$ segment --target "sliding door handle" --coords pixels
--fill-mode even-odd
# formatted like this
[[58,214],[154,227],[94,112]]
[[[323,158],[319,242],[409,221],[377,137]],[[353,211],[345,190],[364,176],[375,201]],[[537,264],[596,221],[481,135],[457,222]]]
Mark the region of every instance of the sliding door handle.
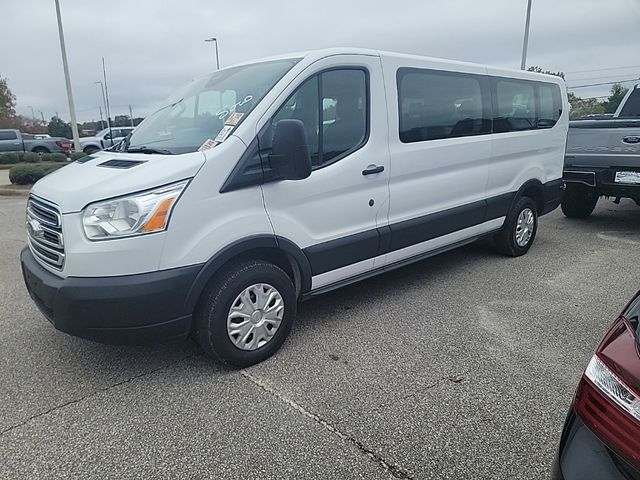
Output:
[[370,175],[380,173],[384,171],[384,166],[369,165],[366,169],[362,171],[362,175],[367,176],[365,175]]

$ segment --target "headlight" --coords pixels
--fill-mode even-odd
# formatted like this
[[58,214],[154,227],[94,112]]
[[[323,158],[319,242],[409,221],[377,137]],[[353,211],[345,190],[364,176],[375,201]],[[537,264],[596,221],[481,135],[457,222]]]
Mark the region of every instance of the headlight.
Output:
[[83,213],[83,225],[85,233],[90,240],[112,239],[161,231],[166,229],[172,209],[188,182],[188,180],[142,193],[129,196],[92,204],[86,207]]

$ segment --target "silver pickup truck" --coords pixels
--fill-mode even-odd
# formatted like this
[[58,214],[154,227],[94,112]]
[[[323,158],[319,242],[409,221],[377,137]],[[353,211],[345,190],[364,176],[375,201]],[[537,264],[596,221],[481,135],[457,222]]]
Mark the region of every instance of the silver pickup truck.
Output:
[[67,154],[70,152],[73,145],[70,139],[59,137],[54,137],[41,139],[37,139],[34,135],[23,133],[18,130],[12,129],[0,129],[0,153],[9,152],[24,152],[47,153],[62,153]]
[[612,117],[577,120],[570,122],[565,159],[564,178],[566,189],[561,206],[563,212],[567,217],[578,218],[586,218],[592,213],[600,197],[611,197],[618,204],[623,197],[633,199],[640,207],[640,83],[629,91]]

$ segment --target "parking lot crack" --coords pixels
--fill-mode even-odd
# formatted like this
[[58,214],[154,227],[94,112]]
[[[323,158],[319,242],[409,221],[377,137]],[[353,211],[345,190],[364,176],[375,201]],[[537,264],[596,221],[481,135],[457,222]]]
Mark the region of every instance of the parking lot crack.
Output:
[[0,432],[0,436],[4,435],[12,431],[25,425],[34,420],[47,415],[56,411],[82,402],[98,394],[107,392],[112,389],[132,382],[136,380],[168,368],[194,357],[200,356],[202,354],[195,354],[182,357],[172,362],[163,365],[148,371],[143,372],[115,383],[93,391],[81,397],[56,405],[45,411],[40,412],[33,415],[20,422],[10,426]]
[[414,478],[408,469],[387,460],[379,453],[367,446],[361,441],[354,437],[340,430],[325,419],[320,416],[309,411],[301,405],[276,390],[264,381],[245,370],[241,370],[241,375],[267,393],[271,395],[305,417],[313,421],[331,433],[356,447],[357,450],[370,458],[391,474],[394,478],[411,480]]

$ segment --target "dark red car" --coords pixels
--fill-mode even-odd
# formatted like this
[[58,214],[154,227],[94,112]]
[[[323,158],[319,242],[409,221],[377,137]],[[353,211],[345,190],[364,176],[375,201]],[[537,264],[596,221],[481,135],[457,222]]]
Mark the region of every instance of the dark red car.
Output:
[[558,455],[555,462],[553,480],[640,480],[640,292],[631,302],[612,326],[594,355],[581,379],[563,430]]

